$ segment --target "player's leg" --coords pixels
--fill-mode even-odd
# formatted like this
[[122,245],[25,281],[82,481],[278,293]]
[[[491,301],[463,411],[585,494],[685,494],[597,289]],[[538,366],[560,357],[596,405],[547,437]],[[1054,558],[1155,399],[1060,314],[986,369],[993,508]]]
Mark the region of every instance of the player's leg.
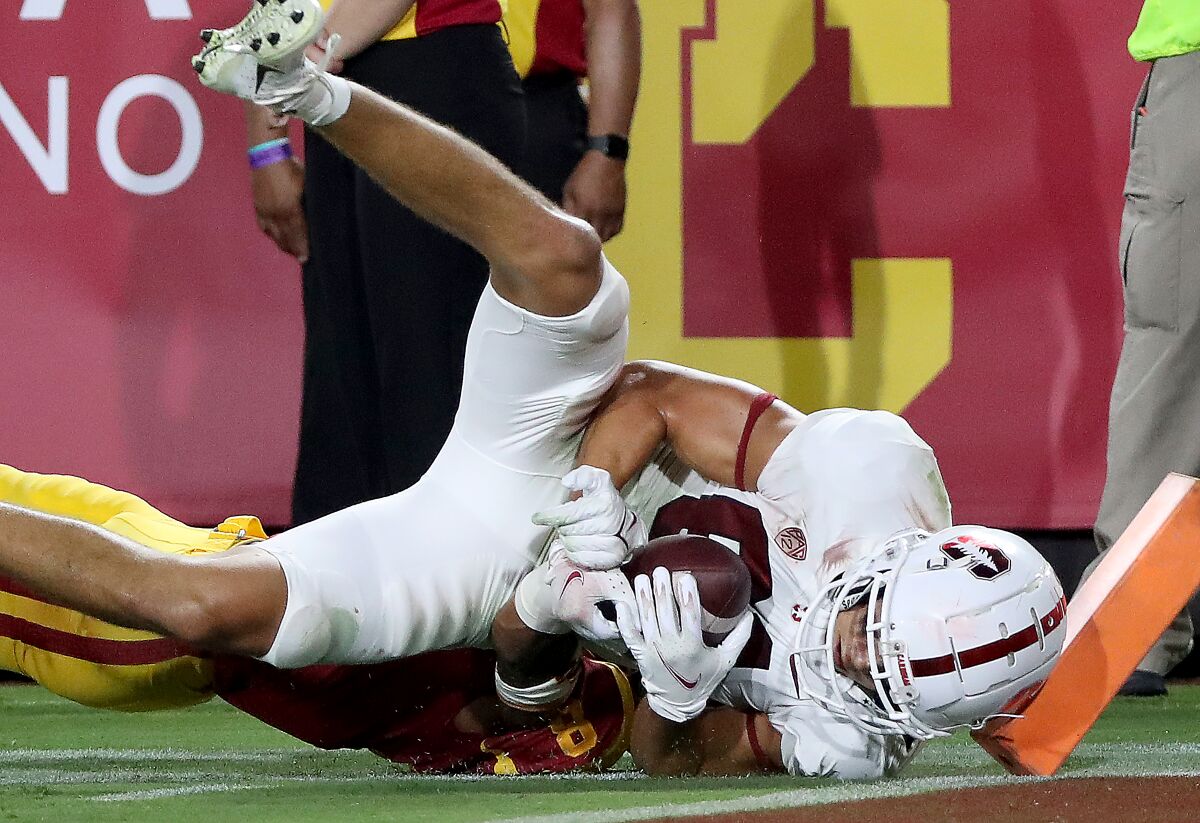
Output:
[[[278,557],[287,577],[287,610],[266,660],[277,665],[381,660],[451,645],[486,643],[492,618],[543,551],[548,530],[530,523],[531,513],[563,499],[559,478],[570,470],[578,436],[591,410],[616,377],[624,357],[628,292],[622,277],[604,263],[592,229],[562,213],[477,146],[404,107],[300,62],[310,31],[273,18],[278,27],[244,32],[243,41],[263,35],[257,52],[246,43],[228,42],[200,54],[195,63],[205,84],[299,115],[415,212],[481,250],[492,265],[491,285],[484,291],[469,334],[460,409],[446,445],[420,483],[396,497],[367,503],[272,539],[265,547]],[[308,20],[316,8],[299,0],[285,0],[286,19]],[[330,547],[353,545],[351,552]]]
[[[211,698],[212,674],[210,662],[195,656],[184,643],[152,633],[119,627],[67,608],[46,602],[8,580],[0,580],[0,669],[24,674],[57,694],[91,707],[138,711],[191,705]],[[162,514],[135,496],[72,477],[26,473],[0,465],[0,500],[45,513],[68,516],[135,540],[145,546],[164,553],[198,555],[224,551],[246,540],[265,537],[256,518],[231,518],[213,530],[191,528]]]
[[248,547],[213,557],[164,554],[122,534],[80,519],[76,504],[37,510],[26,497],[15,496],[15,502],[0,502],[0,575],[46,599],[123,627],[171,636],[202,648],[241,654],[260,654],[269,648],[285,604],[286,588],[278,563],[267,553]]
[[502,299],[545,316],[567,316],[588,306],[603,276],[599,239],[590,227],[558,209],[478,146],[417,113],[360,86],[322,72],[303,60],[303,52],[320,28],[310,23],[321,12],[316,0],[269,0],[266,6],[279,12],[266,15],[256,10],[192,61],[202,80],[208,87],[260,103],[303,119],[414,212],[475,247],[492,265],[492,284]]

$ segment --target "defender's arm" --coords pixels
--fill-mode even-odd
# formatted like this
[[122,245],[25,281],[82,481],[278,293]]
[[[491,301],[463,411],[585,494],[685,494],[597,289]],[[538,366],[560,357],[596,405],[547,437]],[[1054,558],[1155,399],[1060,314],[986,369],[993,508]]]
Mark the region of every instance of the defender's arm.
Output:
[[636,765],[649,775],[666,776],[718,775],[731,776],[786,772],[781,753],[781,737],[764,714],[743,712],[729,707],[711,707],[695,719],[685,723],[676,723],[658,716],[643,699],[636,712],[631,737],[630,751]]

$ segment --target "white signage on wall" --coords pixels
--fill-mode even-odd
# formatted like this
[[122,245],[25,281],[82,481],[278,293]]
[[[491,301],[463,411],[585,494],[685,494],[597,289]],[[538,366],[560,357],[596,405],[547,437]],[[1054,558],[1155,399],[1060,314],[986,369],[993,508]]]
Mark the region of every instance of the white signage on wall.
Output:
[[[203,125],[199,110],[189,91],[177,81],[159,74],[140,73],[117,84],[102,101],[95,126],[95,142],[99,162],[110,179],[125,191],[146,196],[162,195],[174,190],[185,183],[198,165],[203,146]],[[46,82],[46,124],[30,122],[4,85],[0,82],[0,128],[7,132],[46,191],[57,196],[69,191],[70,149],[69,132],[71,101],[69,78],[65,76],[50,76]],[[122,152],[117,138],[121,119],[130,103],[142,97],[158,97],[169,104],[180,124],[181,139],[173,160],[164,171],[148,174],[137,171]],[[66,8],[67,0],[23,0],[18,19],[25,21],[60,21]],[[190,20],[192,16],[188,0],[143,0],[146,12],[151,20]],[[86,101],[75,101],[75,106],[96,110]]]
[[[64,12],[67,0],[24,0],[19,15],[20,20],[59,20]],[[192,17],[187,0],[144,0],[149,18],[157,20],[188,20]]]

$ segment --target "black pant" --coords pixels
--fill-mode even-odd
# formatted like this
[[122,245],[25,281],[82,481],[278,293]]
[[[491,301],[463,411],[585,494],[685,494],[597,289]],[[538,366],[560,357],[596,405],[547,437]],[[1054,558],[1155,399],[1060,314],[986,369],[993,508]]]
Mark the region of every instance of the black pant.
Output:
[[564,72],[551,75],[536,76],[526,79],[523,84],[528,125],[526,147],[523,160],[517,170],[524,179],[556,203],[562,203],[564,185],[586,150],[588,111],[578,91],[578,81],[572,74]]
[[[400,491],[415,482],[431,464],[452,425],[461,387],[466,337],[475,306],[487,279],[488,263],[471,248],[413,215],[319,137],[306,134],[305,208],[310,234],[310,257],[302,272],[306,338],[299,451],[293,499],[293,522],[299,524],[352,504]],[[508,164],[515,165],[523,148],[524,124],[520,84],[497,25],[455,26],[415,39],[379,42],[346,64],[346,76],[459,131]],[[414,155],[407,162],[425,162]]]

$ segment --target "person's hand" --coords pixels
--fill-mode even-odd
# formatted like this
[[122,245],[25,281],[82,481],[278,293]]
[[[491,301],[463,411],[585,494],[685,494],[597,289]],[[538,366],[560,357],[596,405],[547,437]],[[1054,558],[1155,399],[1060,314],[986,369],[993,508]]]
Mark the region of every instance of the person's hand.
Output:
[[608,241],[622,230],[626,205],[625,162],[608,157],[597,151],[587,151],[564,185],[563,206],[571,214],[587,221],[598,233],[602,241]]
[[653,569],[652,578],[638,574],[633,583],[636,612],[624,601],[616,601],[617,624],[622,638],[638,665],[651,710],[668,720],[683,723],[700,716],[716,688],[733,666],[750,635],[753,618],[749,611],[716,649],[706,646],[702,635],[701,608],[695,578],[688,572],[669,573],[663,566]]
[[301,203],[303,188],[303,166],[295,157],[251,171],[253,202],[259,228],[272,239],[281,250],[297,259],[302,264],[308,260],[309,246],[307,226]]
[[562,479],[564,487],[581,494],[578,498],[534,514],[532,520],[535,524],[555,528],[568,558],[577,565],[589,569],[607,570],[616,568],[629,559],[634,551],[646,542],[647,534],[641,519],[625,505],[607,470],[585,465],[577,467]]
[[620,638],[615,624],[601,613],[599,606],[604,602],[633,604],[633,591],[625,575],[619,570],[602,571],[582,568],[571,562],[562,548],[560,539],[555,539],[548,562],[550,567],[548,581],[556,598],[554,602],[554,617],[566,625],[582,639],[596,643],[606,643]]

